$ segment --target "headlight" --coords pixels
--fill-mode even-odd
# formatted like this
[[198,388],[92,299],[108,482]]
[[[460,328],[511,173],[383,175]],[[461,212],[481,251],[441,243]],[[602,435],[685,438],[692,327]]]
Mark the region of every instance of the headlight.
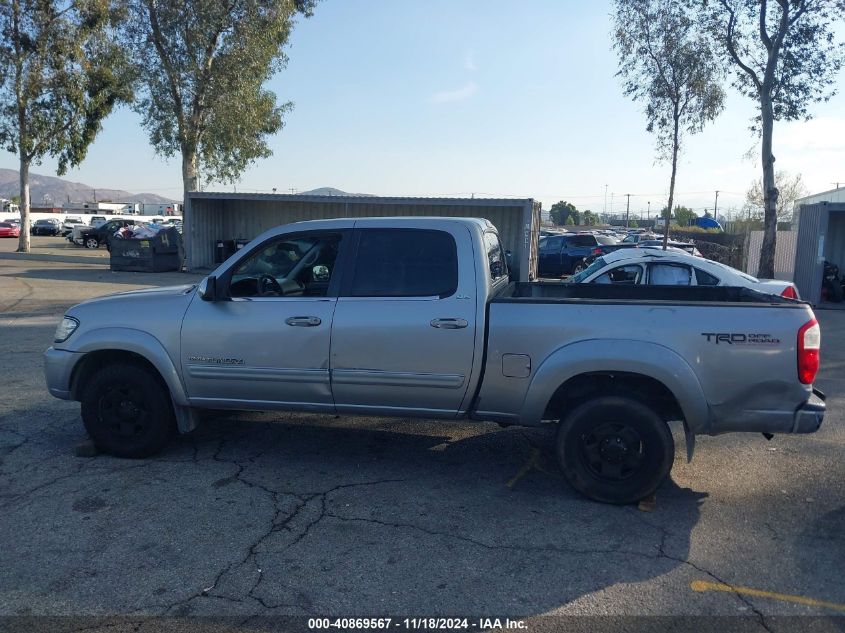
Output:
[[61,343],[67,340],[79,326],[79,321],[72,317],[64,316],[56,330],[54,338],[54,342]]

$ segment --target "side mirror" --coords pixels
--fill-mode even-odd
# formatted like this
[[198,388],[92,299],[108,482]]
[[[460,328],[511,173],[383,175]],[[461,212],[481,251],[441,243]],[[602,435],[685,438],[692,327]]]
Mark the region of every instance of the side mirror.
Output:
[[201,299],[208,301],[215,301],[217,296],[217,290],[216,286],[217,278],[214,276],[207,276],[200,284],[198,288],[198,293]]
[[327,266],[323,265],[317,265],[312,268],[312,279],[316,282],[326,282],[330,280],[330,272]]

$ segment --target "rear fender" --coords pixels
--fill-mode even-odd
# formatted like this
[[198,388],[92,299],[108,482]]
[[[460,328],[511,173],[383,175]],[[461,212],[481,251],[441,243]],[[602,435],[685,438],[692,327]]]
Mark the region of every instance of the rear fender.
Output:
[[576,342],[558,349],[547,357],[539,366],[526,393],[520,416],[523,423],[530,425],[539,424],[553,395],[560,386],[570,379],[581,374],[601,372],[605,373],[622,372],[639,374],[659,381],[674,395],[683,413],[689,453],[694,442],[690,439],[695,435],[709,433],[709,408],[698,378],[690,365],[679,355],[672,350],[659,344],[632,340],[593,339]]

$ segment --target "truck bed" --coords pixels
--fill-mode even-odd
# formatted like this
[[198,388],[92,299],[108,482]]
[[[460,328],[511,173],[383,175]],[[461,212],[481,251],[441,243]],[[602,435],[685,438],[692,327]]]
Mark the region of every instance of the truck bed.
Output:
[[566,413],[547,409],[568,389],[568,380],[587,375],[586,385],[609,384],[595,381],[595,376],[638,376],[657,381],[677,398],[688,429],[694,434],[715,434],[733,431],[795,432],[798,425],[794,413],[812,397],[812,387],[797,381],[797,335],[800,328],[814,318],[807,303],[743,288],[549,283],[510,283],[492,298],[488,307],[488,344],[484,377],[477,404],[478,417],[504,422],[534,424]]
[[507,285],[492,299],[492,303],[535,302],[546,302],[565,303],[572,302],[651,303],[655,302],[675,304],[757,304],[767,306],[775,305],[790,306],[801,308],[807,304],[803,302],[739,287],[689,286],[663,286],[608,284],[582,284],[559,282],[514,282]]

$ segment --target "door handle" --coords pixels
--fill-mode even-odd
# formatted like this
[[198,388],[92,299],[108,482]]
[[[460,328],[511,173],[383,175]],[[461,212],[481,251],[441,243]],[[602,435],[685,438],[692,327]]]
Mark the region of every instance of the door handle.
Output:
[[313,327],[321,325],[321,320],[319,317],[311,316],[297,316],[295,317],[290,317],[285,320],[285,323],[290,326],[301,327]]
[[460,329],[468,327],[468,323],[465,319],[457,318],[440,318],[438,319],[433,319],[430,323],[431,326],[435,328],[446,329]]

